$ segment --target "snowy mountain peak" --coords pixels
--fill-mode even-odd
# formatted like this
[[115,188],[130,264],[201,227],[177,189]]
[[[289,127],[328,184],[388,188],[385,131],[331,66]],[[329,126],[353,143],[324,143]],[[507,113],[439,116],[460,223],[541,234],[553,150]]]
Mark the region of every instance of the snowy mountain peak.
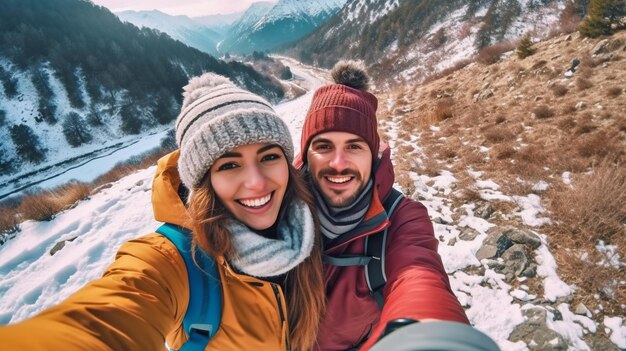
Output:
[[234,28],[244,28],[249,26],[255,23],[262,18],[274,7],[275,3],[269,2],[255,2],[249,7],[235,24],[234,23]]
[[281,18],[293,16],[310,16],[315,17],[321,14],[327,14],[336,12],[339,9],[344,6],[347,0],[313,0],[309,1],[293,0],[280,0],[274,7],[269,15],[272,18]]

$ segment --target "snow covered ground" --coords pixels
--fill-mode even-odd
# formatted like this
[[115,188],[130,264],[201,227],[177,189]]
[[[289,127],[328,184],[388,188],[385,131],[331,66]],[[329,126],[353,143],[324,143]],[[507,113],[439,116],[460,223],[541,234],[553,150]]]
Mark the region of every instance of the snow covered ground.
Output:
[[[123,178],[48,222],[27,222],[22,224],[22,231],[0,249],[0,324],[14,323],[29,317],[64,299],[89,281],[98,277],[112,260],[118,247],[126,240],[152,232],[159,224],[153,220],[150,199],[151,182],[155,170],[154,166]],[[482,265],[474,255],[481,246],[487,231],[494,224],[473,215],[473,204],[467,204],[460,222],[452,224],[435,224],[436,236],[441,239],[440,252],[451,280],[452,287],[462,304],[468,307],[466,311],[472,324],[495,340],[503,350],[528,350],[527,345],[522,342],[514,343],[506,340],[515,327],[524,321],[522,312],[527,306],[518,302],[530,299],[524,288],[514,289],[504,281],[504,276],[488,268],[483,276],[471,275],[460,270],[465,267]],[[414,174],[412,178],[423,203],[428,207],[431,218],[448,219],[453,210],[447,197],[452,192],[456,180],[453,174],[445,172],[435,177]],[[590,350],[582,339],[584,331],[602,327],[589,318],[573,314],[566,303],[557,307],[563,318],[551,323],[550,327],[565,337],[572,350]],[[538,275],[544,279],[545,299],[552,301],[571,292],[571,288],[557,277],[555,261],[542,238],[543,244],[537,249]],[[475,172],[474,177],[485,193],[517,203],[520,210],[518,214],[530,227],[548,219],[542,217],[542,208],[532,196],[511,198],[499,192],[496,184],[488,179],[480,179],[481,173]],[[298,151],[301,124],[312,96],[310,92],[297,99],[276,106],[277,111],[287,122],[294,137],[294,143]],[[626,327],[622,318],[606,318],[603,325],[611,336],[611,340],[618,348],[626,348]],[[322,84],[313,71],[303,67],[296,67],[290,62],[291,69],[309,89]],[[480,234],[472,241],[458,241],[452,246],[445,244],[458,235],[463,227],[473,228]],[[53,256],[48,253],[56,243],[65,240],[65,246]],[[393,129],[389,136],[392,146],[395,137]]]

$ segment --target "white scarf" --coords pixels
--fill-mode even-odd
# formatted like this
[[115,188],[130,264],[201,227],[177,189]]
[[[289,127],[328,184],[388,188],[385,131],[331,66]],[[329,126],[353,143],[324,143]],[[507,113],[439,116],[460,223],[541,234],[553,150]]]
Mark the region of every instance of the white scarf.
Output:
[[295,199],[289,207],[277,227],[277,239],[269,239],[257,233],[239,221],[232,221],[229,226],[236,255],[228,260],[239,271],[255,277],[275,277],[288,272],[306,259],[311,253],[314,242],[314,224],[311,212],[306,204],[301,199]]

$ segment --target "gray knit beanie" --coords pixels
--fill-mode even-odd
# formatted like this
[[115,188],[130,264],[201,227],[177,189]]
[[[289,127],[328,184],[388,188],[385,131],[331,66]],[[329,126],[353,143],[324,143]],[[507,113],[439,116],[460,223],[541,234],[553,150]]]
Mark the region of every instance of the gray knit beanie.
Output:
[[178,164],[179,174],[184,185],[191,190],[198,187],[214,162],[226,152],[242,145],[257,143],[274,143],[282,147],[289,162],[293,160],[293,145],[291,136],[286,124],[275,112],[269,103],[261,97],[235,86],[228,78],[211,73],[206,73],[200,76],[192,78],[184,88],[182,108],[176,122],[176,140],[180,150]]

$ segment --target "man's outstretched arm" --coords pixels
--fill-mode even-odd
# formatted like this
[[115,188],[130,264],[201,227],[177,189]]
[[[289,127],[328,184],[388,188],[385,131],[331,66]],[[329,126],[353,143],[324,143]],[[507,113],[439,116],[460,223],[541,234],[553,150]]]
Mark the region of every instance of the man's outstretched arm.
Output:
[[438,242],[434,235],[433,227],[426,209],[421,203],[407,199],[402,201],[392,217],[392,223],[388,232],[385,269],[387,280],[383,293],[384,299],[384,305],[379,323],[375,326],[368,341],[362,346],[361,350],[367,350],[379,339],[388,322],[396,319],[403,318],[418,320],[444,320],[470,324],[464,311],[450,287],[449,281],[440,257],[437,252]]

